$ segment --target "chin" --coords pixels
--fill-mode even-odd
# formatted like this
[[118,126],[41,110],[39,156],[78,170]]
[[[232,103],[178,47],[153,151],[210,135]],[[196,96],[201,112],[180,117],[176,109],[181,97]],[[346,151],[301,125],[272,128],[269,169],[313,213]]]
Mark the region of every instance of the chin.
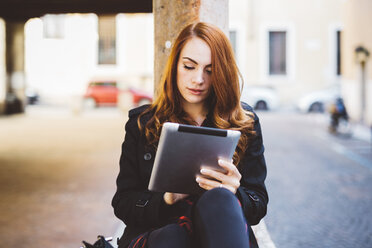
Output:
[[200,99],[196,100],[189,99],[185,101],[189,102],[187,103],[194,104],[200,104],[204,103],[204,100],[198,100]]

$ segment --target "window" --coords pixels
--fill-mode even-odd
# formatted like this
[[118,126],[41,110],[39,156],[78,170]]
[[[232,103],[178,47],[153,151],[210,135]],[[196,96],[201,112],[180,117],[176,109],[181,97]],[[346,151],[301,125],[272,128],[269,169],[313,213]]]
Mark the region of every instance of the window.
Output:
[[270,31],[269,34],[269,74],[272,75],[286,75],[287,73],[287,68],[286,47],[286,32],[284,31]]
[[98,23],[99,44],[98,45],[98,64],[116,64],[116,21],[115,16],[99,16]]
[[341,31],[339,30],[337,31],[336,32],[336,64],[336,75],[341,75]]
[[59,39],[65,38],[64,37],[64,23],[65,15],[61,14],[48,14],[42,17],[43,25],[43,34],[44,38]]
[[237,37],[235,36],[237,36],[237,32],[234,30],[230,30],[229,33],[230,42],[232,46],[235,56],[236,54],[236,46],[237,40],[236,42]]

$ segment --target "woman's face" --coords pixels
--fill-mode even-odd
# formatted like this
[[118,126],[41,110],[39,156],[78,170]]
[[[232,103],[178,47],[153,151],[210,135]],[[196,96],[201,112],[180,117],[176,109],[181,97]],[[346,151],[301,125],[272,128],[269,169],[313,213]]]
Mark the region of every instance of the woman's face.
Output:
[[187,41],[181,52],[177,66],[177,83],[178,89],[182,97],[183,106],[188,105],[192,105],[196,106],[199,105],[203,107],[206,100],[210,93],[212,67],[211,62],[211,50],[207,43],[200,38],[194,37]]

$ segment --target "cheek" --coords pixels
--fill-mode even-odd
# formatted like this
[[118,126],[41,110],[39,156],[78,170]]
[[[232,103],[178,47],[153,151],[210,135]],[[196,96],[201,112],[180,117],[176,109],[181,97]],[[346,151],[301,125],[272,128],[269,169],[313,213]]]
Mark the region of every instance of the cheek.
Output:
[[176,83],[178,88],[180,87],[180,85],[182,78],[182,71],[179,66],[179,64],[177,68],[177,72],[176,81],[177,79]]
[[182,86],[186,84],[188,81],[188,73],[186,71],[182,70],[178,70],[177,79],[177,84],[178,86]]
[[213,90],[212,89],[212,81],[210,76],[206,79],[206,82],[208,90],[209,91]]

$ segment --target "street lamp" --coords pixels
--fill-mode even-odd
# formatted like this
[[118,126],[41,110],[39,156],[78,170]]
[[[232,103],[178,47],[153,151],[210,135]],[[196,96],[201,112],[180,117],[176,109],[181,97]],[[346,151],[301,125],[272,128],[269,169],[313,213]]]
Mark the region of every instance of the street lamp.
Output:
[[369,56],[369,52],[366,48],[362,46],[359,46],[355,48],[355,58],[357,63],[361,65],[361,115],[360,119],[361,123],[363,123],[365,118],[364,118],[366,106],[366,89],[365,70],[365,65],[367,61]]

